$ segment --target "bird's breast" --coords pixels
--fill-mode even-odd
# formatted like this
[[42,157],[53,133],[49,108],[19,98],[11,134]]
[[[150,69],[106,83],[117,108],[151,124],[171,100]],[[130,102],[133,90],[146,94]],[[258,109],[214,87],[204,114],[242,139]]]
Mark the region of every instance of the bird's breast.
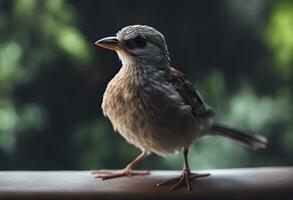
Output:
[[184,145],[188,146],[192,140],[195,125],[195,121],[191,113],[190,106],[185,104],[180,96],[165,80],[136,78],[118,74],[110,81],[105,92],[102,107],[105,114],[111,121],[115,130],[116,130],[131,143],[141,148],[161,154],[172,152],[176,150]]
[[115,76],[109,83],[104,94],[102,106],[105,115],[109,117],[113,124],[115,129],[116,128],[120,127],[124,124],[128,124],[130,129],[135,129],[142,126],[141,122],[142,120],[146,121],[152,118],[152,110],[148,110],[149,106],[151,102],[151,88],[142,81],[129,77]]

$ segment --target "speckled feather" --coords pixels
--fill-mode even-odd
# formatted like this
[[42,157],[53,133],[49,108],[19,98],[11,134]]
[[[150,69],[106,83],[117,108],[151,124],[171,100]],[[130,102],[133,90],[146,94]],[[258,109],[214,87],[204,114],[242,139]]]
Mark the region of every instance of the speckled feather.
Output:
[[[161,155],[172,153],[190,145],[193,139],[202,135],[202,130],[199,130],[202,122],[198,123],[194,114],[203,113],[206,107],[200,97],[195,93],[190,93],[189,89],[191,90],[190,85],[188,85],[189,81],[185,80],[179,72],[174,69],[167,66],[158,71],[156,66],[140,66],[144,63],[137,63],[134,65],[123,66],[113,79],[109,83],[105,92],[102,107],[106,116],[108,116],[112,123],[114,128],[129,142],[141,149]],[[185,99],[196,102],[188,103]],[[189,95],[196,95],[191,97],[186,97]],[[185,95],[184,99],[181,94]]]

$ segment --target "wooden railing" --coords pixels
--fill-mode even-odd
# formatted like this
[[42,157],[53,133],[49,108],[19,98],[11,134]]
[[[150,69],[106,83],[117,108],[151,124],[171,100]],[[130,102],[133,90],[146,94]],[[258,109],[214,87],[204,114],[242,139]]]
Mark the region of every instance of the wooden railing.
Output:
[[284,167],[272,168],[268,167],[266,168],[228,169],[218,170],[208,170],[211,176],[201,179],[196,180],[192,182],[193,191],[189,192],[184,188],[177,191],[170,191],[170,187],[166,186],[157,188],[156,184],[168,178],[178,175],[180,171],[152,171],[150,176],[144,176],[126,177],[103,181],[92,177],[89,171],[4,171],[0,172],[0,199],[28,199],[32,200],[45,199],[55,199],[59,200],[66,199],[185,199],[197,199],[201,200],[210,199],[231,199],[235,200],[242,199],[249,200],[258,199],[293,200],[293,167]]

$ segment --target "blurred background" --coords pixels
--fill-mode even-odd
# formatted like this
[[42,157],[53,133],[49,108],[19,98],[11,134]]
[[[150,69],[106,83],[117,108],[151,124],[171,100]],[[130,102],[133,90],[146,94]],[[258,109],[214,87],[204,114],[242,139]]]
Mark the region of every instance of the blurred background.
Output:
[[[293,165],[293,102],[293,1],[277,0],[233,0],[213,1],[209,0],[185,1],[162,1],[150,0],[146,1],[126,0],[122,1],[106,0],[101,1],[57,0],[0,0],[0,170],[42,170],[119,168],[123,167],[138,154],[139,150],[126,142],[121,136],[114,132],[108,119],[104,118],[100,107],[103,93],[107,83],[118,71],[121,65],[116,54],[92,45],[96,40],[114,34],[124,26],[134,24],[146,24],[156,28],[165,34],[173,65],[186,74],[201,92],[207,103],[214,107],[217,112],[216,120],[264,135],[269,138],[268,149],[253,152],[227,139],[218,137],[206,137],[194,142],[191,148],[190,159],[192,169],[229,168],[240,167]],[[154,169],[181,169],[182,155],[177,154],[162,158],[152,154],[139,168]]]

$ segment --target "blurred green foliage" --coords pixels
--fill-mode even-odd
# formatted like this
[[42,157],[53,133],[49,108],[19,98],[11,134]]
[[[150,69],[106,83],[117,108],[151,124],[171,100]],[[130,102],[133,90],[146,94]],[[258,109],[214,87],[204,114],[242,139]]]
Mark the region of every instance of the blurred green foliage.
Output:
[[281,77],[290,79],[292,76],[292,72],[293,68],[292,67],[293,39],[293,2],[289,1],[282,1],[276,5],[271,17],[269,21],[267,33],[267,42],[274,52],[275,60],[275,65],[273,65],[275,71],[281,75]]
[[[229,0],[221,2],[197,1],[171,2],[167,5],[156,1],[146,2],[129,1],[117,2],[113,0],[104,1],[24,0],[7,1],[0,0],[0,169],[71,169],[120,168],[137,155],[139,151],[127,143],[114,131],[108,120],[103,117],[100,107],[103,92],[109,79],[118,71],[120,64],[116,55],[94,47],[93,42],[99,38],[113,34],[125,25],[140,23],[151,25],[162,31],[166,36],[174,65],[187,74],[201,92],[208,103],[214,107],[217,112],[216,120],[264,135],[269,139],[269,149],[253,152],[225,138],[207,137],[193,143],[191,148],[190,161],[193,169],[208,168],[241,167],[271,165],[293,165],[293,110],[292,103],[293,72],[293,3],[289,1],[263,1]],[[139,167],[151,169],[180,169],[182,164],[182,156],[171,155],[163,159],[152,155]]]

